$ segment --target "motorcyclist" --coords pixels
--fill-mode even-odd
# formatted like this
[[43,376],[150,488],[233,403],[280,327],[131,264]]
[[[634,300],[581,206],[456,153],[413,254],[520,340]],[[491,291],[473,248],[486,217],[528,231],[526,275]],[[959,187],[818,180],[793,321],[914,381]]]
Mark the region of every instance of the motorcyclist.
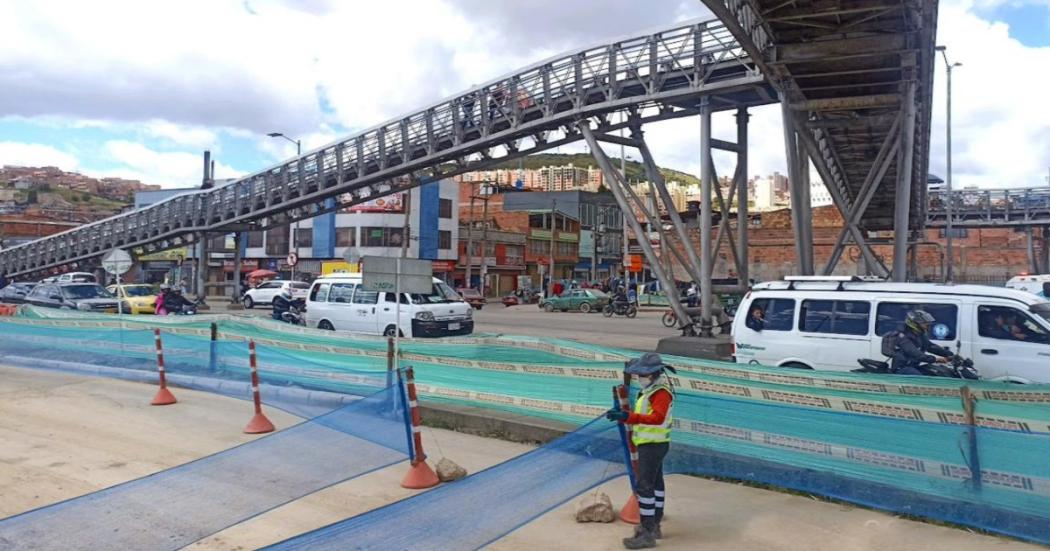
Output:
[[164,293],[163,306],[168,314],[177,314],[182,312],[184,307],[193,305],[193,302],[185,298],[178,287],[175,287]]
[[922,309],[916,309],[909,312],[902,327],[896,333],[896,341],[891,362],[891,369],[893,373],[904,375],[923,375],[924,373],[918,369],[920,365],[934,363],[946,363],[954,354],[948,349],[935,344],[930,341],[929,335],[930,329],[935,320],[932,315]]
[[170,286],[166,284],[161,284],[159,292],[156,297],[154,307],[155,305],[155,315],[167,315],[167,310],[165,307],[165,298],[170,292]]
[[623,286],[617,287],[617,289],[613,297],[613,303],[614,311],[621,312],[628,307],[629,301],[627,294]]
[[284,313],[289,311],[293,303],[291,292],[285,288],[276,296],[274,298],[272,302],[272,319],[279,321],[284,321],[282,315]]

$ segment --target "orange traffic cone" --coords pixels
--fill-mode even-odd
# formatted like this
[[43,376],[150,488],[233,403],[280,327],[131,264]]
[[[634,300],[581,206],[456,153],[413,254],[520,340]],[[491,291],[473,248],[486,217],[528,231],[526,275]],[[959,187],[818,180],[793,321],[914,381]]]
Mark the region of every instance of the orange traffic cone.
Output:
[[409,489],[424,489],[433,487],[439,484],[439,480],[437,475],[425,460],[413,463],[401,483],[401,487]]
[[250,339],[249,344],[251,385],[253,393],[254,410],[255,412],[253,417],[245,428],[243,432],[249,434],[257,434],[273,432],[275,427],[262,411],[256,355],[254,341]]
[[166,386],[163,384],[158,390],[155,396],[151,402],[151,405],[158,406],[175,404],[178,401]]
[[176,399],[171,392],[167,388],[161,337],[159,329],[155,329],[154,331],[160,388],[150,404],[155,406],[168,405],[176,403]]
[[272,432],[276,429],[271,421],[259,410],[253,417],[245,428],[243,433],[252,434],[258,434]]
[[631,524],[640,524],[640,513],[638,500],[636,495],[632,492],[630,497],[621,510],[619,517],[623,522]]

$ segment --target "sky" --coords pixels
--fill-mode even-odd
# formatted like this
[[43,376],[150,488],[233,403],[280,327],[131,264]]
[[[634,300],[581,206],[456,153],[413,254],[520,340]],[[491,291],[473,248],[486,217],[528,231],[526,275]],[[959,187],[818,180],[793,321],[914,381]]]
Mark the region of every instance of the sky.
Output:
[[[707,15],[699,0],[533,0],[527,2],[479,0],[387,0],[383,2],[342,2],[335,0],[185,0],[178,2],[0,0],[0,165],[50,165],[91,175],[132,178],[168,187],[199,186],[202,173],[201,151],[210,149],[217,161],[216,178],[236,177],[258,171],[296,154],[294,144],[265,135],[276,131],[302,140],[305,152],[559,53]],[[940,0],[937,43],[946,45],[951,62],[963,63],[953,71],[953,179],[956,186],[1001,187],[1050,186],[1050,0]],[[658,164],[699,174],[699,119],[689,118],[648,125],[645,133]],[[786,172],[779,106],[752,109],[749,164],[752,176]],[[941,59],[936,66],[930,168],[936,175],[945,173],[945,68]],[[715,115],[713,135],[733,141],[736,129],[730,113]],[[718,173],[733,171],[732,157],[716,157]],[[578,144],[562,148],[562,153],[584,150]]]

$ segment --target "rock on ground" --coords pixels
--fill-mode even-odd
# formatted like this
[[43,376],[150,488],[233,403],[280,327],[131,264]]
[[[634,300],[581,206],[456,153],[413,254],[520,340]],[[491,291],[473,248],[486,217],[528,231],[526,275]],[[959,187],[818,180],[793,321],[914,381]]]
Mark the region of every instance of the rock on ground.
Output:
[[575,516],[577,522],[595,522],[610,523],[615,520],[616,515],[609,496],[603,492],[587,494],[577,505]]
[[467,471],[462,467],[456,463],[446,458],[442,458],[436,465],[436,470],[439,480],[443,482],[449,482],[461,479],[467,476]]

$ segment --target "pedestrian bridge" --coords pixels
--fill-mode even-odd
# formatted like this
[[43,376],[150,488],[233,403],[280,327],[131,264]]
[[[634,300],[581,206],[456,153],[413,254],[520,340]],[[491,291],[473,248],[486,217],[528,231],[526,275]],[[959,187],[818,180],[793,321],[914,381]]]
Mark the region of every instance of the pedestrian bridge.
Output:
[[[897,228],[899,233],[920,228],[925,218],[925,189],[910,182],[925,182],[936,2],[853,1],[845,8],[818,1],[703,0],[719,20],[698,20],[559,55],[220,187],[182,194],[165,201],[0,252],[0,271],[13,276],[35,275],[100,256],[113,247],[127,248],[138,255],[198,242],[204,233],[265,230],[424,184],[586,138],[635,146],[642,142],[638,129],[645,123],[735,109],[745,125],[748,107],[781,102],[786,121],[785,142],[791,180],[798,184],[799,216],[796,232],[803,274],[812,271],[812,238],[808,225],[808,162],[811,158],[838,205],[847,216],[851,240],[867,251],[861,231]],[[738,152],[746,191],[746,129],[739,144],[707,139],[703,157],[714,147]],[[630,141],[609,134],[625,127],[634,130]],[[580,124],[589,125],[594,135],[586,136]],[[712,170],[706,168],[705,181],[713,181]]]

